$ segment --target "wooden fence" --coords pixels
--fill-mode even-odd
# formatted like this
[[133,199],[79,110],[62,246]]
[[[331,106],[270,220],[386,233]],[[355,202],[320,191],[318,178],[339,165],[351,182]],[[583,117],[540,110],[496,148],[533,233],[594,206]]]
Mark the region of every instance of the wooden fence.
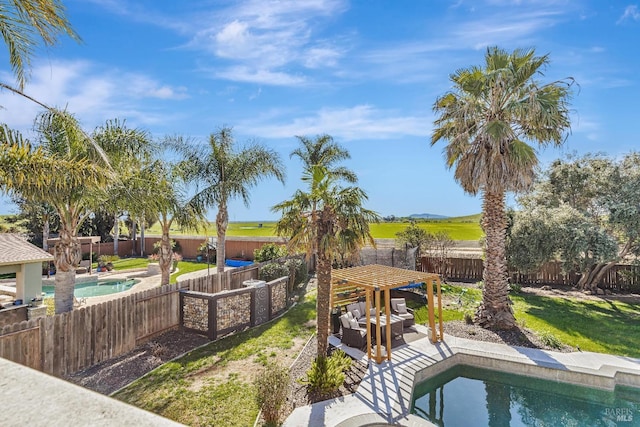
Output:
[[[546,264],[536,272],[526,273],[515,271],[510,272],[510,282],[525,285],[568,285],[573,286],[577,284],[580,276],[574,272],[564,273],[560,262],[551,262]],[[604,289],[611,289],[621,291],[625,291],[640,287],[640,267],[632,265],[618,264],[610,269],[598,285]],[[448,258],[445,276],[448,280],[465,282],[480,281],[483,277],[483,260],[475,258]],[[435,260],[428,257],[421,257],[421,271],[437,271]]]
[[[117,298],[100,304],[79,308],[67,313],[37,318],[0,327],[0,357],[58,376],[65,376],[87,368],[108,359],[124,354],[157,335],[180,326],[181,310],[180,288],[200,292],[214,293],[243,288],[241,293],[246,291],[243,281],[258,278],[259,269],[265,262],[227,271],[219,275],[215,274],[208,277],[193,279]],[[269,285],[269,318],[286,308],[287,294],[287,282],[285,278]]]
[[231,290],[242,288],[244,281],[258,278],[260,268],[263,264],[254,264],[247,266],[225,271],[220,274],[212,274],[208,276],[203,276],[181,281],[182,287],[193,291],[211,294]]
[[156,335],[169,329],[177,327],[179,323],[179,285],[168,285],[90,306],[54,316],[47,316],[6,326],[0,329],[0,356],[18,363],[58,376],[68,375],[129,351]]

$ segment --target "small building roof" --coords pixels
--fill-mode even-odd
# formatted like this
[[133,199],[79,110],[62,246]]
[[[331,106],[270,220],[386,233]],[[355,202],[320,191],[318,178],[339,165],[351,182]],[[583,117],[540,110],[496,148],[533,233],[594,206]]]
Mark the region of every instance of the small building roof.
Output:
[[[102,240],[100,236],[78,236],[77,239],[80,244],[89,244],[98,243]],[[60,241],[60,238],[50,238],[46,240],[50,244],[54,244]]]
[[53,260],[53,256],[47,252],[30,243],[23,237],[17,234],[5,233],[0,233],[0,266],[5,265],[11,265],[33,263]]

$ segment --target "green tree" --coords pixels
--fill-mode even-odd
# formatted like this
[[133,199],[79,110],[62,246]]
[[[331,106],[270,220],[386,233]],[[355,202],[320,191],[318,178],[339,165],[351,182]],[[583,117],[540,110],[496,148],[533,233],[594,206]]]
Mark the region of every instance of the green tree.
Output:
[[538,161],[532,142],[541,146],[562,144],[570,125],[568,103],[572,79],[540,84],[535,78],[549,62],[548,55],[536,56],[533,49],[527,51],[517,50],[510,53],[496,47],[489,47],[485,55],[485,66],[460,69],[450,76],[454,89],[435,100],[434,109],[436,116],[431,146],[442,140],[447,142],[444,152],[447,166],[454,169],[454,177],[464,190],[473,195],[481,193],[483,200],[483,215],[481,224],[486,236],[483,299],[476,313],[477,322],[486,327],[508,329],[516,326],[509,298],[508,275],[505,250],[506,227],[505,202],[506,192],[527,190],[533,182]]
[[396,233],[396,244],[401,247],[407,246],[419,248],[420,252],[424,254],[427,249],[428,245],[433,236],[425,229],[418,226],[415,220],[411,219],[409,225],[403,230]]
[[[350,159],[350,155],[348,151],[334,141],[333,137],[327,134],[317,135],[314,139],[303,136],[296,136],[301,146],[291,151],[290,158],[297,157],[302,161],[303,167],[303,171],[309,173],[314,166],[320,166],[324,168],[336,179],[343,180],[349,183],[357,183],[357,178],[354,172],[343,166],[336,164],[342,161]],[[311,234],[307,236],[300,236],[308,238],[309,243],[300,245],[305,247],[309,258],[317,256],[317,249],[315,245],[316,240],[315,235]],[[312,220],[315,220],[315,216],[317,211],[316,206],[312,204],[311,209]],[[310,263],[315,266],[315,260]],[[313,233],[316,230],[309,230]]]
[[[36,46],[41,43],[48,47],[56,44],[59,35],[65,34],[76,40],[80,40],[79,36],[74,32],[64,13],[64,7],[61,1],[55,0],[0,0],[0,32],[8,51],[10,65],[17,79],[18,91],[22,91],[27,78],[31,60]],[[12,88],[4,84],[0,84],[0,86],[12,90]]]
[[104,205],[113,220],[113,232],[114,254],[118,254],[118,244],[120,233],[119,229],[120,219],[124,214],[136,210],[137,205],[144,205],[146,197],[154,197],[154,195],[147,192],[147,184],[140,175],[140,171],[150,162],[153,146],[149,133],[140,129],[127,127],[126,122],[117,119],[109,120],[93,132],[93,140],[101,147],[108,157],[116,177],[110,183],[106,193],[108,197]]
[[640,154],[631,152],[617,162],[600,155],[591,155],[554,161],[540,180],[529,193],[519,198],[522,209],[514,214],[513,224],[509,231],[507,243],[510,266],[525,271],[534,271],[551,260],[561,260],[565,272],[574,271],[580,273],[578,287],[595,291],[605,274],[616,264],[626,259],[640,256]]
[[93,144],[74,117],[66,112],[47,111],[37,116],[36,129],[39,145],[35,148],[17,132],[13,132],[5,126],[0,133],[0,186],[5,192],[30,202],[48,202],[55,210],[60,222],[60,239],[54,247],[54,260],[57,272],[55,278],[55,313],[70,311],[73,307],[73,294],[75,282],[75,270],[78,266],[81,257],[78,230],[104,195],[107,182],[114,177],[101,151]]
[[150,186],[153,190],[154,197],[146,200],[145,206],[137,206],[144,218],[144,211],[157,213],[162,232],[158,254],[161,273],[161,285],[169,285],[171,264],[173,259],[173,251],[170,234],[171,227],[175,224],[183,228],[199,230],[207,223],[203,205],[193,198],[188,198],[188,188],[191,183],[184,171],[178,164],[155,160],[145,172]]
[[[307,191],[297,190],[292,198],[274,206],[272,211],[281,213],[281,219],[277,222],[275,230],[278,235],[289,237],[290,252],[308,248],[312,243],[317,250],[317,338],[318,336],[317,353],[319,357],[326,355],[328,343],[329,326],[331,277],[331,264],[339,244],[354,250],[367,242],[375,245],[369,230],[369,223],[379,220],[378,214],[362,207],[367,198],[365,191],[355,186],[341,187],[337,184],[338,178],[323,166],[314,165],[303,173],[302,181],[307,185]],[[314,236],[314,241],[309,240],[309,236]]]
[[183,155],[184,159],[181,166],[185,172],[186,179],[195,183],[196,191],[191,202],[202,210],[216,206],[218,211],[216,217],[217,241],[217,273],[223,272],[225,267],[225,249],[226,233],[229,221],[228,202],[240,196],[248,208],[250,200],[249,189],[256,186],[263,178],[274,177],[284,183],[284,166],[276,152],[257,143],[251,143],[237,151],[231,128],[225,127],[211,134],[207,145],[197,145],[188,143],[179,138],[173,140],[172,145]]

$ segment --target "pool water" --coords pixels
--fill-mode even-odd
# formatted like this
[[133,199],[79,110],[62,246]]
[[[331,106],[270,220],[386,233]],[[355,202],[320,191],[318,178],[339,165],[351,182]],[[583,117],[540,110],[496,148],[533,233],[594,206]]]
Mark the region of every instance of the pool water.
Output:
[[[133,279],[103,279],[96,282],[79,283],[75,285],[74,295],[76,298],[80,298],[100,296],[108,295],[125,291],[131,288],[135,284],[139,282],[139,280]],[[44,298],[53,297],[55,286],[43,286],[42,291],[44,294]]]
[[416,385],[414,389],[412,413],[442,427],[503,426],[591,426],[623,427],[640,426],[640,389],[619,386],[613,391],[602,390],[488,370],[464,365],[459,365]]

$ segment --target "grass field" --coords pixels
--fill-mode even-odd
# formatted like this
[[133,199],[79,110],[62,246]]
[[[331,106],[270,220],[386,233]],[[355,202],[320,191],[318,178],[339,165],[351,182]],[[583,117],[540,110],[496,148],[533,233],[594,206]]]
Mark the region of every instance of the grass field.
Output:
[[[443,231],[447,232],[453,240],[477,240],[484,236],[479,224],[480,214],[475,215],[435,220],[426,220],[418,223],[419,226],[432,233]],[[275,236],[275,222],[231,222],[227,231],[228,236],[268,237]],[[383,222],[371,224],[371,231],[374,238],[388,238],[392,239],[396,237],[396,233],[405,229],[409,224],[409,222]],[[172,229],[171,234],[175,236],[184,235],[203,235],[207,233],[203,231]],[[152,227],[146,230],[146,234],[161,234],[161,230],[158,224],[154,224]],[[211,222],[211,227],[207,231],[209,235],[215,234],[215,225]]]

